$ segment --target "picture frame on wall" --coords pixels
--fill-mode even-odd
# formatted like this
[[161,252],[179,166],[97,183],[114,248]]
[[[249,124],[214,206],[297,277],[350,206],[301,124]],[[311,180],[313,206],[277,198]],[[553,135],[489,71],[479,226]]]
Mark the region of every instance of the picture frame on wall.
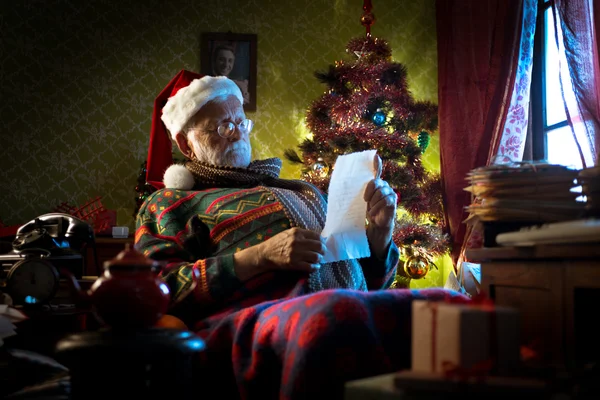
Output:
[[257,55],[257,35],[226,32],[206,32],[201,34],[201,46],[200,69],[202,74],[214,76],[226,76],[233,80],[241,89],[244,99],[244,111],[256,111]]

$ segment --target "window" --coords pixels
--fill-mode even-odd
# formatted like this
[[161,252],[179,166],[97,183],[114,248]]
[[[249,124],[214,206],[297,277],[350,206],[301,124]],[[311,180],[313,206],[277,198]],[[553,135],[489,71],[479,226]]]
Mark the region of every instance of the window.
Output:
[[[531,99],[532,154],[533,158],[538,160],[542,159],[552,163],[564,165],[576,168],[583,168],[578,148],[571,129],[568,124],[561,89],[561,77],[565,100],[569,104],[574,104],[575,100],[562,41],[562,34],[559,22],[555,31],[553,4],[553,0],[540,0],[539,5],[535,39]],[[583,154],[591,154],[589,147],[584,143],[580,142]],[[581,129],[581,122],[573,121],[576,133]]]

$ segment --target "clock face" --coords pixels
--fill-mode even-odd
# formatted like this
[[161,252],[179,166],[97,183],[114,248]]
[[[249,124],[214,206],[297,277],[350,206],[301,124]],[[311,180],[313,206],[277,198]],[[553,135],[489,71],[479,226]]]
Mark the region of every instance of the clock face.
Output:
[[59,276],[57,270],[48,262],[36,259],[30,259],[16,263],[9,273],[7,285],[9,293],[16,301],[25,304],[36,304],[43,303],[51,299],[55,293],[58,285]]

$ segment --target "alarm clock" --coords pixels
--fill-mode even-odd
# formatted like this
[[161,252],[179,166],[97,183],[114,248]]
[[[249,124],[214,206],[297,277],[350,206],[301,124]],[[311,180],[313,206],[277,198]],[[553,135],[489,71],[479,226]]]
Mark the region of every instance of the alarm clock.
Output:
[[55,295],[59,287],[59,273],[56,267],[48,261],[40,257],[28,257],[12,265],[6,276],[5,290],[11,297],[15,304],[29,305],[38,304],[47,304]]

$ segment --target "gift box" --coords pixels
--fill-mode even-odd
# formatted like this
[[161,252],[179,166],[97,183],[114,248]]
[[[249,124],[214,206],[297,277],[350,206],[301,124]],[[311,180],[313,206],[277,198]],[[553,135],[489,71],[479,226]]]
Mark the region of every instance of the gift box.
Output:
[[412,371],[439,373],[450,375],[514,375],[518,371],[520,358],[519,311],[513,308],[496,306],[489,304],[480,304],[476,302],[461,304],[420,300],[415,300],[412,304]]

